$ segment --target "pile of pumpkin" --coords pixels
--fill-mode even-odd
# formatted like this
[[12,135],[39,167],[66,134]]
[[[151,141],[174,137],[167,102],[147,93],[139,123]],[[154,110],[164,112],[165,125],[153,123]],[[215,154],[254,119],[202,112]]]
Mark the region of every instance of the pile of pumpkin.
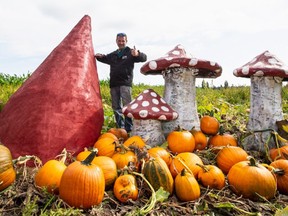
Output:
[[[125,203],[129,200],[135,200],[139,198],[138,178],[142,178],[150,188],[153,196],[157,190],[162,189],[170,195],[175,194],[180,201],[190,201],[198,199],[201,195],[200,186],[221,190],[227,184],[235,194],[252,200],[265,199],[269,200],[275,196],[277,189],[280,193],[288,194],[288,160],[279,157],[270,164],[260,164],[243,149],[238,146],[236,138],[232,135],[223,132],[217,119],[208,115],[202,117],[200,121],[200,130],[193,129],[190,131],[178,128],[168,134],[166,146],[148,147],[140,136],[129,136],[124,129],[111,128],[108,132],[102,134],[91,149],[84,149],[70,164],[66,165],[66,153],[60,159],[49,160],[36,172],[34,180],[36,186],[57,195],[69,205],[78,208],[89,208],[102,202],[105,190],[112,190],[114,195],[120,202]],[[15,182],[16,174],[9,149],[0,144],[0,192]],[[215,154],[215,164],[204,164],[198,153],[210,148]]]

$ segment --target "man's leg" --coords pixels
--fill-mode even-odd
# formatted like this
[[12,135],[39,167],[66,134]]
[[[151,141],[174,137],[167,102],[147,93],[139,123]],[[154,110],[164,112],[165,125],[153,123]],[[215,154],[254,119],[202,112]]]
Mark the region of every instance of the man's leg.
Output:
[[111,89],[110,87],[110,92],[112,103],[112,107],[114,114],[117,128],[124,128],[124,119],[122,114],[121,97],[120,91],[120,87],[112,87]]
[[[123,106],[124,106],[130,103],[132,99],[132,88],[128,86],[121,86],[120,88],[121,96],[123,104]],[[125,124],[125,129],[128,133],[129,132],[132,130],[133,123],[131,118],[127,117],[125,117],[125,121],[124,126]]]

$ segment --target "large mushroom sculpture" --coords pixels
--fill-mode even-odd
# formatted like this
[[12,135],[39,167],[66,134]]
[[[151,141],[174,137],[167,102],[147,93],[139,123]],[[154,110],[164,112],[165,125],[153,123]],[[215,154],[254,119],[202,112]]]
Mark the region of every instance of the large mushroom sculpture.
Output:
[[178,45],[164,56],[160,58],[146,62],[140,69],[141,73],[145,75],[162,75],[165,81],[164,95],[164,99],[174,110],[178,112],[179,116],[175,121],[165,122],[162,125],[165,136],[166,136],[178,126],[189,130],[193,128],[200,129],[200,122],[197,110],[196,95],[196,77],[201,78],[215,78],[220,76],[222,72],[222,67],[215,62],[209,61],[187,56],[186,52],[182,45]]
[[[277,130],[276,120],[277,121],[283,120],[282,103],[282,98],[281,94],[282,88],[282,81],[288,81],[288,69],[282,61],[268,51],[266,51],[257,56],[249,62],[233,71],[233,74],[238,77],[245,77],[251,79],[250,94],[250,112],[247,129],[251,131],[259,131],[269,129]],[[269,131],[265,132],[261,132],[253,133],[244,140],[244,147],[248,150],[257,150],[264,153],[264,144],[267,140],[270,133]],[[270,146],[273,144],[271,141]]]
[[146,89],[133,100],[122,109],[124,115],[129,116],[127,117],[133,118],[133,125],[131,133],[133,135],[138,135],[143,138],[148,138],[146,144],[152,147],[160,145],[165,142],[165,137],[162,128],[161,121],[172,121],[178,117],[178,113],[171,108],[163,99],[161,96],[151,89]]

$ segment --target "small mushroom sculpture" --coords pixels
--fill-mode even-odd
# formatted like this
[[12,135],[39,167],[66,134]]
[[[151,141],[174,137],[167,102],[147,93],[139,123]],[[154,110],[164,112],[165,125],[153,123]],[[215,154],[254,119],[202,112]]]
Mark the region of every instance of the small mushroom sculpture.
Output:
[[164,122],[162,125],[165,136],[166,136],[178,126],[189,130],[193,128],[198,129],[200,128],[200,122],[197,110],[196,97],[196,77],[201,78],[215,78],[220,76],[222,72],[222,67],[218,64],[214,62],[187,56],[185,50],[182,45],[178,45],[163,57],[146,62],[140,69],[141,73],[145,75],[157,75],[161,74],[165,80],[164,99],[174,110],[178,112],[179,116],[176,121]]
[[163,99],[161,96],[151,89],[146,89],[127,105],[123,107],[122,111],[124,115],[133,118],[133,125],[131,133],[133,135],[138,135],[144,138],[148,138],[146,144],[152,147],[163,144],[165,141],[165,137],[162,128],[161,121],[173,121],[178,117],[178,113],[171,108]]
[[[238,77],[245,77],[251,79],[250,94],[250,112],[247,129],[253,131],[269,129],[277,130],[276,120],[277,121],[283,120],[282,103],[282,98],[281,94],[282,88],[282,81],[288,81],[288,67],[274,55],[267,51],[265,51],[246,64],[234,70],[233,74]],[[265,152],[264,144],[267,140],[271,132],[265,132],[255,133],[247,137],[243,144],[247,150],[257,150],[261,152]],[[269,146],[273,145],[272,141]]]

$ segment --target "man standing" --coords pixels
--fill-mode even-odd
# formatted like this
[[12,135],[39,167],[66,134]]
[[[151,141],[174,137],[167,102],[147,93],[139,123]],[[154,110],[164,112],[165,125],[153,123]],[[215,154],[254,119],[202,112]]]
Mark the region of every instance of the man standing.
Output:
[[134,63],[141,62],[145,62],[147,59],[147,55],[141,52],[134,47],[130,48],[126,46],[127,42],[127,35],[124,33],[118,33],[116,37],[116,42],[118,49],[106,55],[97,53],[95,56],[97,60],[103,63],[110,65],[110,92],[112,103],[112,108],[115,116],[116,124],[118,128],[125,128],[128,133],[132,130],[132,118],[124,117],[122,113],[122,107],[131,102],[132,98],[132,91],[133,75]]

